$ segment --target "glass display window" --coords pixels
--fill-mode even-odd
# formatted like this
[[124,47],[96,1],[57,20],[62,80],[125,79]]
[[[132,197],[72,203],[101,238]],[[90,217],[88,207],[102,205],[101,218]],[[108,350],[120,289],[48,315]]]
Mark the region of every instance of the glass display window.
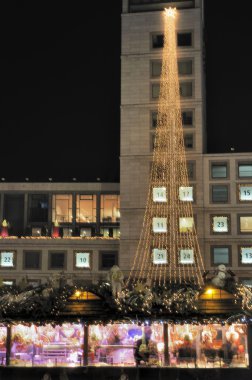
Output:
[[97,203],[96,199],[97,199],[96,195],[81,195],[77,194],[76,199],[76,222],[79,223],[95,223],[96,221],[96,213]]
[[34,325],[28,326],[20,324],[11,327],[11,351],[10,364],[13,366],[63,366],[70,367],[81,366],[83,355],[83,343],[84,329],[81,324],[65,323],[65,324],[53,326],[50,324],[43,326],[38,326]]
[[101,195],[101,222],[108,223],[116,223],[120,222],[120,195],[112,194],[106,194]]
[[52,220],[53,222],[64,223],[72,223],[72,195],[70,194],[54,194],[52,197]]
[[88,359],[89,365],[94,365],[98,366],[102,365],[127,366],[135,366],[136,364],[147,363],[150,365],[162,365],[164,361],[163,325],[159,324],[153,324],[150,326],[131,324],[109,324],[105,326],[101,325],[93,325],[89,326],[89,336]]

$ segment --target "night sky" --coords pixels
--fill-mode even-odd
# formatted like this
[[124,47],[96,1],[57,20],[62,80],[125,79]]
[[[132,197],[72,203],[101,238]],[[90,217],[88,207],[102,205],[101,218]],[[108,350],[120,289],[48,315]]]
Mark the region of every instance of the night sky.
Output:
[[[20,0],[15,2],[6,2],[5,8],[1,8],[1,52],[0,56],[1,70],[0,95],[1,161],[0,178],[6,177],[6,181],[23,181],[27,177],[32,181],[47,181],[50,176],[55,181],[70,181],[75,178],[79,181],[119,181],[120,129],[120,44],[121,0],[115,0],[95,2],[79,1],[66,2],[50,1],[41,2]],[[232,145],[236,151],[252,151],[250,118],[251,100],[250,92],[252,60],[250,56],[250,13],[230,6],[228,1],[218,2],[218,9],[215,2],[206,0],[206,25],[205,40],[206,44],[207,106],[208,152],[229,152]]]

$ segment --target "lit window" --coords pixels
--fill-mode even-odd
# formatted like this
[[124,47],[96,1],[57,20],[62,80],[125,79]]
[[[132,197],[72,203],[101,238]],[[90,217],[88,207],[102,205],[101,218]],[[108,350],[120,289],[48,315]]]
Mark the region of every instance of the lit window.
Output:
[[91,253],[89,252],[75,252],[75,268],[82,269],[90,269],[91,265]]
[[166,192],[166,188],[164,187],[158,187],[160,188],[155,187],[154,189],[153,187],[153,201],[156,202],[166,202],[167,200]]
[[194,253],[193,249],[181,249],[179,252],[179,263],[182,264],[193,264],[194,262]]
[[15,251],[1,251],[0,254],[0,267],[5,268],[14,268],[15,264],[15,257],[16,259]]
[[194,232],[193,231],[194,223],[194,219],[191,217],[180,217],[179,220],[179,229],[180,233]]
[[227,202],[228,200],[228,186],[224,185],[213,185],[212,188],[212,202],[221,203]]
[[179,190],[179,199],[182,201],[193,201],[193,187],[180,187]]
[[211,167],[211,174],[212,178],[227,178],[227,164],[212,164]]
[[214,216],[212,219],[212,224],[213,232],[221,233],[225,233],[229,231],[228,217],[226,216]]
[[239,176],[240,178],[247,177],[252,177],[252,164],[239,164],[238,166],[238,170]]
[[228,247],[212,247],[212,261],[214,265],[225,264],[229,265],[230,263],[230,248]]
[[96,222],[96,195],[77,195],[76,198],[76,222],[79,223],[89,223]]
[[32,236],[37,237],[41,236],[42,234],[42,228],[40,227],[33,227],[32,230]]
[[81,228],[80,231],[80,236],[83,237],[90,237],[92,236],[92,232],[91,228]]
[[167,218],[162,218],[154,217],[153,220],[153,232],[158,233],[163,233],[167,232]]
[[252,201],[252,185],[240,185],[239,188],[239,200],[242,201]]
[[68,227],[64,228],[63,229],[63,237],[68,238],[66,237],[71,237],[73,233],[73,232],[72,228],[66,228]]
[[153,249],[153,263],[156,264],[167,264],[168,260],[167,262],[167,250],[155,249]]
[[70,194],[57,194],[52,196],[52,221],[54,222],[56,221],[60,223],[71,223],[72,221],[72,195]]
[[108,223],[115,223],[120,221],[120,196],[115,194],[109,194],[105,195],[101,195],[101,222]]
[[242,247],[240,248],[241,258],[241,263],[244,264],[252,264],[252,247]]
[[240,216],[240,232],[243,233],[252,233],[252,216]]
[[192,45],[192,32],[178,32],[177,35],[177,46],[180,47],[191,47]]

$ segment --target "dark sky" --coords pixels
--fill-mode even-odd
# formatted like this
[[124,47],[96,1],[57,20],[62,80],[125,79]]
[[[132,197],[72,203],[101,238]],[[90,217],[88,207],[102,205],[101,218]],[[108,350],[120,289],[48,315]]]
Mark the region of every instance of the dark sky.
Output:
[[[80,181],[119,181],[120,83],[120,22],[121,0],[99,1],[73,1],[69,2],[49,1],[40,2],[19,0],[15,2],[6,2],[5,8],[0,9],[1,19],[0,23],[1,33],[0,115],[1,143],[0,155],[1,159],[0,178],[5,177],[6,181],[23,180],[26,176],[32,181],[46,181],[50,176],[55,180],[67,181],[75,177]],[[250,92],[251,82],[250,34],[249,26],[251,22],[249,12],[232,7],[228,1],[215,2],[206,0],[206,34],[207,110],[208,148],[209,152],[221,152],[230,151],[230,147],[234,145],[236,151],[252,151],[250,118],[251,100]]]

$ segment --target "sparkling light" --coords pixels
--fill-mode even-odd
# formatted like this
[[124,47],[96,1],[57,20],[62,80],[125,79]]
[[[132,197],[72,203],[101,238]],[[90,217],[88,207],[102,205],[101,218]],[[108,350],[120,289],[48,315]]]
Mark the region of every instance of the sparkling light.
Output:
[[[160,81],[160,91],[153,157],[147,200],[142,229],[132,268],[127,282],[127,286],[132,283],[137,284],[141,283],[149,288],[156,285],[164,286],[169,282],[173,284],[182,284],[187,281],[201,286],[203,282],[202,274],[204,270],[203,261],[201,256],[194,223],[193,220],[192,199],[180,200],[180,188],[191,189],[188,178],[186,160],[181,113],[177,56],[177,44],[175,24],[175,17],[176,9],[169,8],[164,10],[164,44],[162,60],[162,71]],[[188,260],[184,263],[180,261],[180,250],[191,250],[193,254],[193,260]],[[154,249],[167,252],[167,260],[153,260]],[[180,220],[192,220],[190,228],[180,228]]]

